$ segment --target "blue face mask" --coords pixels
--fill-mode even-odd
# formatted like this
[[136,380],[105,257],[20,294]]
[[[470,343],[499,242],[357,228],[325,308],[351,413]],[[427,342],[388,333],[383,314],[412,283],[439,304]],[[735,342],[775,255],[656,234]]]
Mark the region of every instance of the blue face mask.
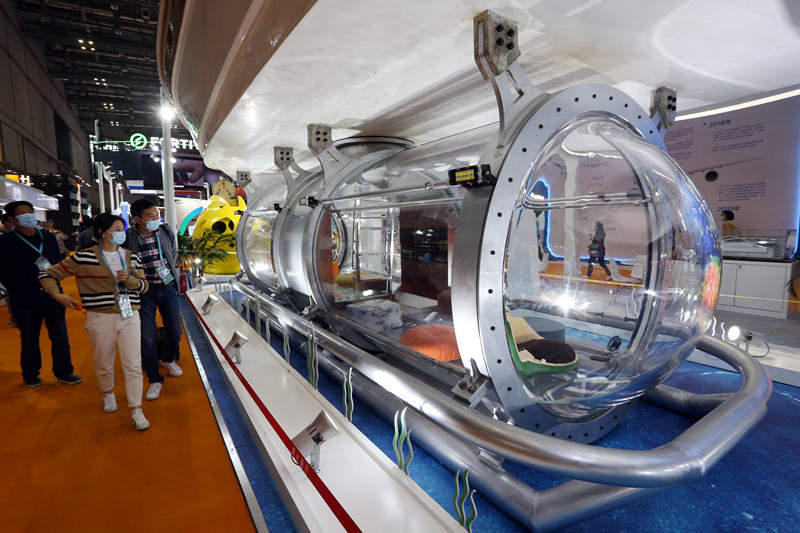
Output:
[[117,245],[121,245],[125,242],[126,238],[126,235],[124,231],[119,231],[117,232],[110,232],[113,236],[110,240],[113,244]]
[[30,229],[35,228],[37,223],[36,215],[33,213],[24,213],[16,216],[17,222],[22,227]]
[[158,218],[157,220],[152,220],[146,221],[146,229],[149,231],[157,231],[160,226],[161,222]]

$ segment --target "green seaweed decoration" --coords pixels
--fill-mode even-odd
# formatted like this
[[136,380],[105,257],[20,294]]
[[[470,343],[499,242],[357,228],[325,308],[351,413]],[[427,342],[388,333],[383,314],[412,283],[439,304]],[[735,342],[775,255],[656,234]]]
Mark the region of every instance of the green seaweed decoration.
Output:
[[343,383],[343,407],[344,413],[348,421],[352,422],[354,408],[352,378],[352,367],[350,367],[344,376]]
[[291,351],[289,339],[289,331],[288,333],[289,326],[285,324],[283,326],[283,346],[284,344],[283,350],[286,362],[289,363],[290,361],[290,355]]
[[307,343],[307,367],[309,379],[309,383],[316,389],[318,388],[319,373],[318,366],[318,360],[316,348],[316,339],[314,330],[312,329],[311,334],[308,338]]
[[[468,478],[469,473],[469,469],[465,469],[463,476],[461,470],[458,470],[455,475],[455,492],[453,498],[453,503],[459,523],[468,531],[472,533],[471,527],[477,516],[477,510],[474,499],[475,490],[470,490]],[[468,496],[472,510],[471,516],[466,517],[465,503]],[[463,480],[463,485],[462,487],[459,480]]]
[[[414,456],[414,453],[410,437],[411,429],[406,430],[406,413],[408,408],[404,407],[403,411],[395,413],[394,424],[395,434],[392,442],[397,461],[398,468],[402,469],[405,474],[409,476],[409,466]],[[408,447],[409,455],[406,459],[403,449],[404,443]]]

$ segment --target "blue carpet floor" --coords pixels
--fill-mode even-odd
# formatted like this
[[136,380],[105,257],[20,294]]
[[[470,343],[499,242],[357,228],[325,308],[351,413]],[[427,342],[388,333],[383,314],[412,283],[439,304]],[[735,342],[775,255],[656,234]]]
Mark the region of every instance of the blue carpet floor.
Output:
[[[567,532],[620,532],[775,532],[800,531],[800,463],[796,449],[800,430],[800,389],[775,383],[766,418],[701,480],[669,490],[567,528]],[[290,531],[294,528],[230,395],[222,381],[212,353],[189,308],[185,321],[198,346],[201,358],[258,498],[271,531]],[[628,449],[649,449],[665,444],[691,425],[692,419],[644,402],[638,402],[618,428],[595,444]],[[415,455],[410,467],[410,476],[445,509],[452,515],[453,474],[415,445]],[[738,389],[741,378],[736,374],[692,363],[685,363],[666,383],[697,393],[728,392]],[[394,462],[393,427],[356,400],[353,423]],[[478,514],[472,531],[509,533],[525,530],[478,493],[475,497]],[[545,489],[562,481],[557,477],[506,461],[505,469],[536,489]],[[318,390],[334,405],[341,407],[342,385],[321,374]],[[307,377],[305,357],[293,350],[291,361],[297,371]],[[273,332],[271,344],[280,354],[283,350],[283,338]]]

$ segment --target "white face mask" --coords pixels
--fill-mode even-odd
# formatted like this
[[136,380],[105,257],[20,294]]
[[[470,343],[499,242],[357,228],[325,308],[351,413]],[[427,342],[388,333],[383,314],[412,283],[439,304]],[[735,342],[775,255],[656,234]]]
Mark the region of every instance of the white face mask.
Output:
[[35,228],[37,223],[36,215],[33,213],[24,213],[16,216],[17,222],[22,227],[30,229]]
[[121,245],[125,242],[126,236],[125,232],[123,231],[120,231],[116,232],[108,232],[112,234],[112,238],[108,240],[114,244],[117,245]]
[[146,224],[146,229],[149,231],[157,231],[161,224],[161,221],[158,219],[154,220],[152,220],[146,221],[145,226]]

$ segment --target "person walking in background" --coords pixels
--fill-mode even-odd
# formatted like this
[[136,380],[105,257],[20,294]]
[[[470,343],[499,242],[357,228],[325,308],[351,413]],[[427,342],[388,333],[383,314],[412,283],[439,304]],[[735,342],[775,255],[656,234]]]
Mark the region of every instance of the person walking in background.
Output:
[[54,300],[73,309],[79,310],[80,306],[71,296],[60,293],[57,281],[76,275],[81,300],[86,312],[86,328],[93,348],[93,358],[104,411],[111,413],[118,409],[114,392],[114,363],[118,349],[123,370],[127,400],[133,424],[137,430],[145,430],[151,426],[141,410],[143,387],[141,359],[139,305],[141,293],[146,292],[148,286],[138,257],[130,251],[119,246],[125,241],[124,220],[117,216],[105,213],[97,216],[94,225],[94,237],[98,244],[74,254],[57,265],[46,269],[38,275],[41,285]]
[[14,224],[9,214],[3,211],[2,216],[2,220],[3,226],[0,230],[0,236],[7,233],[11,233],[14,229]]
[[[179,377],[184,373],[175,361],[175,357],[179,354],[179,345],[181,336],[180,307],[177,283],[179,276],[177,269],[177,249],[173,233],[167,225],[161,223],[158,210],[154,203],[147,199],[138,199],[129,208],[134,220],[134,226],[127,231],[126,247],[138,254],[142,261],[144,272],[150,288],[142,297],[141,318],[142,326],[141,331],[142,365],[150,384],[149,388],[145,396],[146,400],[155,400],[160,396],[164,381],[159,371],[159,355],[164,359],[161,364],[168,369],[170,376]],[[163,353],[159,354],[157,339],[156,309],[161,316],[166,337],[164,341],[165,349]]]
[[48,220],[44,225],[44,230],[54,235],[56,239],[58,244],[60,257],[59,261],[64,259],[67,254],[67,249],[65,244],[65,240],[69,237],[59,229],[55,227],[53,220]]
[[723,221],[722,232],[722,236],[736,236],[742,234],[738,226],[734,221],[734,213],[729,210],[723,210],[721,214]]
[[595,261],[603,268],[607,275],[607,279],[611,279],[611,273],[605,263],[605,246],[604,242],[606,234],[602,223],[598,221],[595,224],[595,231],[593,235],[589,234],[591,241],[588,247],[589,253],[589,259],[588,264],[587,277],[592,278],[593,264]]
[[78,235],[76,239],[76,251],[80,251],[84,249],[88,248],[94,244],[93,237],[93,221],[90,217],[84,220],[84,228]]
[[16,324],[20,331],[21,343],[20,361],[23,381],[28,387],[38,387],[44,383],[39,376],[42,364],[39,342],[42,322],[46,325],[51,343],[52,370],[59,383],[74,384],[82,383],[82,379],[74,373],[65,318],[65,307],[47,296],[38,281],[39,273],[59,261],[58,245],[54,236],[37,228],[33,205],[26,201],[16,201],[5,205],[5,211],[14,226],[14,231],[0,236],[0,281],[6,288]]

